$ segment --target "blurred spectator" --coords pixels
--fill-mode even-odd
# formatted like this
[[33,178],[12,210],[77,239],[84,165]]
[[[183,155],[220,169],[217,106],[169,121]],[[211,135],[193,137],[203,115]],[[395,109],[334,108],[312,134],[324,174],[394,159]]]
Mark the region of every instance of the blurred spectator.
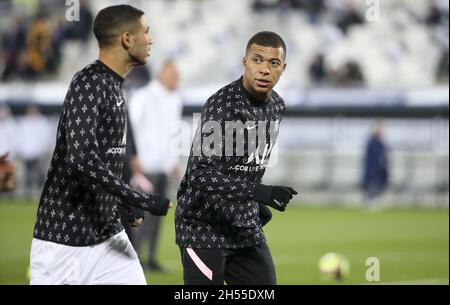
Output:
[[436,70],[437,81],[441,83],[447,83],[448,85],[449,77],[449,50],[447,49],[441,51],[441,55],[438,63],[437,72]]
[[[145,177],[153,183],[155,194],[166,195],[169,178],[179,178],[180,174],[177,157],[170,150],[170,143],[182,114],[182,101],[176,90],[178,86],[179,76],[177,68],[174,62],[170,61],[164,64],[157,77],[146,86],[136,91],[130,100],[130,117],[134,133],[140,163]],[[162,266],[157,262],[156,254],[161,221],[161,217],[152,215],[146,212],[145,222],[136,230],[135,243],[136,252],[139,253],[144,238],[149,241],[149,254],[147,268],[154,271],[163,271]]]
[[52,33],[48,21],[43,14],[39,14],[32,23],[29,28],[27,34],[26,51],[27,65],[25,75],[26,78],[33,78],[42,74],[46,73],[49,67],[51,57],[53,56],[52,47]]
[[67,39],[72,40],[78,40],[84,44],[86,44],[89,38],[91,33],[91,29],[93,22],[93,15],[89,6],[89,1],[85,0],[80,0],[80,10],[79,14],[80,20],[78,21],[70,22],[66,28],[65,35]]
[[347,81],[353,84],[360,85],[364,84],[364,77],[360,66],[358,62],[354,60],[349,60],[345,65],[346,77]]
[[52,39],[51,43],[52,53],[53,53],[51,58],[49,58],[48,72],[52,74],[56,74],[62,62],[63,58],[62,49],[64,44],[66,40],[66,36],[64,24],[65,24],[65,18],[61,15],[56,20],[54,28],[52,32]]
[[[124,163],[123,178],[124,181],[134,187],[148,193],[153,191],[153,186],[143,175],[142,170],[137,157],[137,151],[132,128],[129,118],[127,120],[127,133],[126,137],[127,141],[126,152],[126,162]],[[135,219],[144,218],[144,211],[130,206],[120,205],[119,210],[121,218],[121,222],[124,227],[132,245],[135,245],[134,236],[132,229]]]
[[267,10],[271,10],[278,7],[278,0],[254,0],[252,4],[252,7],[255,12],[261,12]]
[[8,159],[8,153],[7,153],[3,155],[0,154],[0,193],[10,191],[14,189],[16,185],[15,172],[16,174],[16,168],[14,164],[11,160]]
[[36,106],[29,106],[26,110],[26,114],[19,122],[19,127],[16,136],[18,142],[17,149],[19,154],[24,161],[25,175],[25,186],[26,196],[32,198],[35,193],[38,194],[43,186],[46,166],[45,161],[51,146],[51,130],[50,125],[46,117],[40,113],[40,109]]
[[283,10],[296,9],[298,9],[302,7],[301,2],[303,1],[301,0],[279,0],[277,5]]
[[305,10],[308,15],[309,22],[313,24],[317,23],[318,20],[324,9],[324,0],[302,0],[300,1],[301,7]]
[[338,69],[331,72],[331,79],[335,86],[340,87],[356,87],[363,86],[365,82],[364,76],[361,69],[359,63],[354,60],[349,60],[339,67]]
[[13,80],[19,77],[21,69],[23,70],[21,58],[25,49],[26,41],[26,29],[24,24],[24,20],[18,16],[14,16],[12,23],[8,29],[3,35],[2,37],[3,55],[5,63],[5,67],[1,75],[1,81],[8,81]]
[[9,107],[5,104],[0,104],[0,140],[1,138],[0,145],[0,155],[3,155],[9,152],[10,157],[14,157],[16,149],[16,140],[17,136],[16,133],[17,129],[17,125],[11,114]]
[[328,77],[327,78],[327,73],[325,67],[324,59],[324,55],[320,53],[314,57],[312,62],[309,67],[309,73],[310,79],[313,84],[320,84],[326,81]]
[[442,20],[441,12],[435,0],[431,0],[429,4],[428,10],[425,19],[425,24],[429,26],[435,26],[440,24]]
[[355,25],[364,23],[364,19],[363,18],[357,10],[354,5],[353,5],[349,2],[348,1],[345,11],[339,20],[338,19],[337,25],[341,30],[344,34],[347,34],[349,28]]
[[438,58],[436,58],[437,64],[435,71],[435,79],[437,83],[448,83],[449,69],[449,26],[448,28],[449,20],[449,5],[448,1],[436,0],[429,0],[429,4],[427,13],[423,21],[428,28],[431,40],[434,46],[435,46],[439,49]]
[[9,191],[15,188],[16,184],[15,174],[16,170],[16,167],[11,157],[14,157],[16,145],[15,146],[16,130],[17,126],[15,121],[11,115],[9,107],[5,104],[0,104],[0,193]]
[[377,124],[373,133],[369,139],[367,144],[364,156],[364,164],[363,179],[362,183],[364,192],[364,202],[366,207],[371,208],[376,208],[375,203],[378,198],[385,190],[388,184],[389,180],[387,149],[383,139],[383,122],[379,121]]

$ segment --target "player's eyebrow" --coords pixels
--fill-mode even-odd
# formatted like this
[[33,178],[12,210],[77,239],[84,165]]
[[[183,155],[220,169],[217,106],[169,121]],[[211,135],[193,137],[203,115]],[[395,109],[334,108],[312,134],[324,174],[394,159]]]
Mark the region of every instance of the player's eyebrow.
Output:
[[[264,56],[261,55],[257,53],[255,53],[251,56],[260,58],[262,59],[265,59]],[[270,61],[279,61],[281,63],[282,60],[280,58],[276,57],[268,59]]]

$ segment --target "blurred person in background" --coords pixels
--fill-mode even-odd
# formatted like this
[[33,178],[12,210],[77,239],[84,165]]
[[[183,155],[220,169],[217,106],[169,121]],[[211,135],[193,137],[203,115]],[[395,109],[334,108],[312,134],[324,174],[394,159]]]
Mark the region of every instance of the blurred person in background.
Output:
[[325,59],[324,54],[320,53],[316,53],[312,61],[309,65],[308,71],[310,80],[313,85],[321,85],[325,83],[329,80],[329,76],[325,66]]
[[4,155],[0,154],[0,193],[10,191],[14,189],[16,185],[15,172],[16,174],[16,167],[14,163],[9,159],[8,158],[8,153],[4,154]]
[[11,114],[11,110],[7,104],[0,104],[0,140],[1,138],[0,145],[0,155],[5,155],[3,154],[9,153],[10,157],[14,158],[16,154],[17,140],[17,123]]
[[439,48],[439,55],[437,65],[435,70],[436,82],[442,84],[448,84],[449,76],[449,39],[448,41],[449,33],[449,6],[448,1],[429,0],[427,12],[423,21],[432,35],[431,36],[433,43]]
[[[357,87],[364,87],[366,84],[365,77],[362,69],[359,63],[354,59],[348,59],[335,67],[327,68],[323,64],[325,75],[322,79],[322,82],[325,81],[325,84],[334,87],[346,88]],[[311,80],[314,80],[314,74],[311,74],[311,72],[316,72],[311,70],[310,71]],[[310,66],[314,69],[315,62]]]
[[[127,122],[127,141],[126,160],[124,164],[123,176],[123,180],[130,185],[147,193],[151,193],[154,189],[152,184],[143,175],[141,166],[137,157],[137,150],[134,137],[134,133],[128,117]],[[129,239],[134,246],[135,244],[132,227],[138,227],[134,223],[134,219],[141,219],[145,220],[145,215],[143,210],[130,206],[124,206],[120,205],[119,209],[121,216],[121,220]]]
[[343,13],[338,19],[336,24],[341,31],[346,35],[347,35],[350,28],[356,25],[359,25],[364,24],[365,21],[362,15],[358,10],[355,5],[355,4],[350,1],[349,1],[345,3],[345,9]]
[[16,149],[15,140],[17,136],[16,131],[17,125],[11,114],[9,107],[5,104],[1,104],[0,107],[0,192],[6,192],[14,189],[16,185],[15,172],[16,174],[16,167],[14,163],[10,157],[15,154],[15,147]]
[[385,191],[389,181],[389,175],[387,149],[383,139],[384,127],[383,121],[377,121],[375,128],[367,143],[364,155],[363,168],[363,175],[362,184],[364,192],[364,203],[366,208],[373,209],[377,208],[377,200]]
[[268,10],[272,10],[278,7],[279,3],[279,0],[254,0],[252,3],[252,9],[256,12],[262,12]]
[[26,29],[23,18],[18,16],[13,16],[12,23],[6,32],[3,33],[2,38],[1,44],[3,55],[2,55],[5,62],[5,66],[3,72],[2,70],[0,81],[10,81],[19,78],[21,73],[24,69],[24,53],[26,45]]
[[[177,91],[179,80],[179,73],[174,61],[167,61],[163,65],[156,78],[146,86],[141,88],[134,93],[130,101],[130,117],[135,135],[139,162],[142,166],[142,170],[145,176],[154,185],[154,194],[166,195],[170,178],[177,179],[180,175],[178,160],[170,150],[170,143],[182,114],[182,101]],[[149,251],[147,263],[145,267],[154,271],[164,271],[157,258],[157,253],[162,217],[147,214],[145,223],[136,230],[135,239],[135,247],[138,254],[145,239],[149,241]]]
[[333,71],[332,76],[332,82],[334,86],[341,87],[359,87],[364,86],[365,82],[364,76],[361,67],[359,63],[355,60],[350,59],[339,66],[337,70]]
[[50,152],[52,142],[51,139],[52,133],[50,123],[46,117],[41,112],[39,106],[27,106],[25,115],[18,121],[17,140],[17,152],[23,161],[24,167],[25,185],[25,196],[31,200],[43,186],[45,177],[45,171],[47,156]]
[[325,1],[323,0],[280,0],[280,2],[290,2],[294,7],[297,6],[301,9],[305,10],[308,16],[308,19],[311,24],[314,24],[318,22],[320,17],[323,12],[325,8]]
[[31,79],[44,74],[48,71],[52,62],[53,51],[52,48],[52,32],[47,18],[44,13],[39,13],[28,29],[26,41],[26,64],[25,77]]

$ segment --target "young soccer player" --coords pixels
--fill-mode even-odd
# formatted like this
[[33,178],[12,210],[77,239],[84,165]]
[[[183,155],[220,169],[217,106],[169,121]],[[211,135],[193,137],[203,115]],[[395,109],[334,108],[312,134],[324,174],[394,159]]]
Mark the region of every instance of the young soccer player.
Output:
[[[99,12],[94,21],[94,32],[100,47],[99,59],[84,68],[74,76],[65,99],[58,126],[56,145],[39,205],[32,244],[30,262],[31,284],[147,284],[137,256],[120,222],[118,204],[147,210],[156,215],[166,215],[170,202],[166,197],[144,194],[130,188],[121,178],[126,155],[127,131],[126,105],[121,89],[125,77],[133,66],[145,64],[153,41],[143,12],[128,5],[118,5],[105,8]],[[143,219],[135,219],[139,224]]]
[[265,185],[261,183],[271,151],[277,139],[278,125],[285,111],[284,101],[273,89],[279,80],[286,67],[286,45],[278,34],[271,32],[259,32],[249,40],[243,61],[244,73],[242,77],[219,90],[207,100],[202,112],[201,123],[192,147],[187,169],[178,192],[178,204],[175,217],[176,241],[180,248],[183,267],[185,284],[217,284],[222,285],[225,280],[229,284],[276,284],[276,276],[273,261],[261,227],[270,219],[271,213],[267,206],[284,211],[288,203],[297,192],[290,187]]

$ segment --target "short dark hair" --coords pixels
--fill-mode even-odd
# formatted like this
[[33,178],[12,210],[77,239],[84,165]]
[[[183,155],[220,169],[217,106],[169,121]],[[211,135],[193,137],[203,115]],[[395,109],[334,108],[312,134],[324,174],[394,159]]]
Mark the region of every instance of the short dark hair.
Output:
[[111,45],[116,36],[125,31],[132,31],[137,22],[144,13],[144,12],[130,5],[116,5],[114,6],[110,6],[103,9],[99,12],[95,18],[93,28],[94,34],[99,44],[100,48]]
[[284,60],[286,57],[286,45],[282,38],[276,33],[275,32],[267,31],[262,31],[257,33],[252,37],[251,37],[247,44],[246,49],[246,53],[247,55],[252,45],[255,44],[263,46],[277,48],[282,47],[284,55],[283,56]]

